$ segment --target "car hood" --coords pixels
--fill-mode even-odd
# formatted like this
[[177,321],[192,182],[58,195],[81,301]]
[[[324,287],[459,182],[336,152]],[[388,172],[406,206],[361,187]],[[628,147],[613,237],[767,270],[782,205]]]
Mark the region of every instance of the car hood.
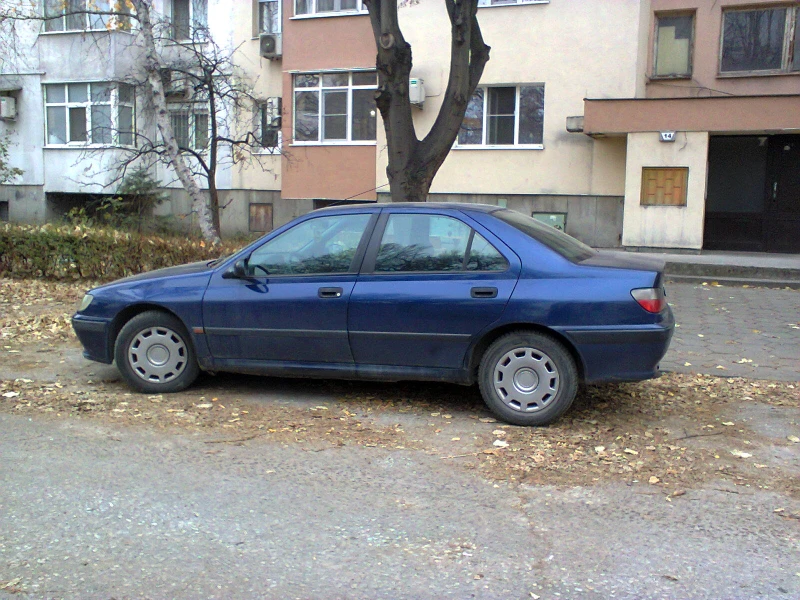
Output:
[[114,281],[111,285],[123,283],[127,283],[183,275],[198,273],[213,270],[210,265],[212,261],[202,261],[187,264],[164,268],[146,272],[118,280]]
[[622,251],[615,251],[599,250],[595,255],[580,262],[581,265],[589,266],[628,269],[644,271],[663,272],[665,265],[665,260],[656,256],[648,255],[640,255],[633,253],[629,253]]

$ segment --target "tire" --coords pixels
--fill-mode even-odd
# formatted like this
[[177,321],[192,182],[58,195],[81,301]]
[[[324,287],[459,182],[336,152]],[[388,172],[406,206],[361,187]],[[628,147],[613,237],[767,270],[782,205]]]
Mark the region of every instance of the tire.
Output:
[[117,367],[125,380],[136,390],[146,393],[165,393],[181,391],[193,383],[199,373],[199,368],[191,339],[181,321],[172,315],[158,311],[147,311],[134,317],[125,324],[118,335],[115,347],[115,359]]
[[542,426],[554,422],[570,408],[577,394],[579,379],[575,362],[563,344],[549,336],[534,332],[519,331],[506,334],[495,341],[487,350],[481,360],[478,377],[480,390],[485,403],[494,415],[507,423],[524,426]]

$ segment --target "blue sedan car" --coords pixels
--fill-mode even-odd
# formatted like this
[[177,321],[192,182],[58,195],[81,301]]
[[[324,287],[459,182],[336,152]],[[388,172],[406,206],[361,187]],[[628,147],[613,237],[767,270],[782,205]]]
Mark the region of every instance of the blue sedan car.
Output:
[[201,370],[284,376],[384,380],[430,380],[478,386],[487,405],[500,420],[519,425],[546,425],[561,416],[573,403],[579,383],[642,380],[656,376],[672,335],[675,320],[665,300],[661,266],[642,259],[605,254],[527,216],[494,205],[428,204],[375,204],[322,209],[300,217],[227,258],[148,272],[99,287],[87,293],[72,323],[89,359],[116,365],[131,387],[146,393],[175,392],[190,386]]

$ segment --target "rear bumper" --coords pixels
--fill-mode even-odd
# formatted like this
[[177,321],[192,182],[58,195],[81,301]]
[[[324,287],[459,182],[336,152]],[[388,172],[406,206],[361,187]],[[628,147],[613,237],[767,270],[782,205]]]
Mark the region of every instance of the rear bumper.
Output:
[[658,365],[668,350],[674,329],[674,321],[671,311],[661,324],[621,328],[613,327],[568,329],[561,331],[574,345],[583,360],[585,383],[596,383],[614,381],[635,381],[653,378],[659,374]]
[[85,358],[102,363],[109,364],[113,362],[113,355],[110,345],[110,322],[102,319],[87,317],[77,314],[72,317],[72,325],[77,336],[84,348],[83,354]]

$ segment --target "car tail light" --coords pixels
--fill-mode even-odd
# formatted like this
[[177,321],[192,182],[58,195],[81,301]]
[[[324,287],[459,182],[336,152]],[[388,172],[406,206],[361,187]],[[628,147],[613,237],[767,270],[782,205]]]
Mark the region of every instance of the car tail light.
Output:
[[641,288],[632,290],[631,294],[640,306],[650,313],[660,313],[666,306],[666,301],[663,287],[657,288]]

